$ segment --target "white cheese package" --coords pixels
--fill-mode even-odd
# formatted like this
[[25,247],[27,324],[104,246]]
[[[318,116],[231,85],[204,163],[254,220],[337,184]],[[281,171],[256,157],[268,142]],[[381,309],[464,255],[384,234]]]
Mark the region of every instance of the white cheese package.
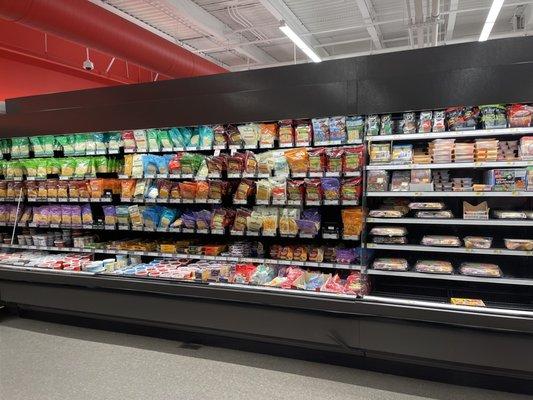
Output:
[[458,237],[454,236],[440,235],[425,235],[422,239],[421,244],[427,246],[455,247],[461,247],[461,241]]
[[453,267],[451,263],[447,261],[429,260],[420,260],[416,263],[414,268],[416,272],[424,273],[441,274],[453,274]]
[[407,260],[399,258],[379,258],[374,260],[372,267],[376,270],[399,271],[406,271],[408,268],[408,264]]
[[501,277],[502,273],[498,265],[495,264],[485,263],[464,262],[460,266],[459,270],[460,274],[469,276],[490,277]]

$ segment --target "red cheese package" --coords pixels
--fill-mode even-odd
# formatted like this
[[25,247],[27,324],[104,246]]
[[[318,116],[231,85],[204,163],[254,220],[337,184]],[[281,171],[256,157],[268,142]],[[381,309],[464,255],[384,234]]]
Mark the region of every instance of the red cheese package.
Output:
[[355,201],[359,199],[361,195],[362,190],[361,183],[361,177],[357,177],[355,178],[342,180],[341,185],[341,199],[344,201]]
[[294,139],[295,135],[294,128],[292,120],[280,120],[279,123],[279,128],[278,132],[279,142],[280,147],[292,147],[294,144]]
[[531,125],[532,113],[533,109],[529,106],[521,104],[514,104],[507,107],[507,115],[509,122],[509,127],[528,127]]
[[312,135],[312,126],[310,120],[298,120],[295,130],[295,141],[297,146],[306,146],[311,143]]
[[285,270],[285,274],[286,280],[281,284],[282,288],[291,288],[296,280],[306,272],[302,269],[297,267],[289,267]]
[[244,172],[248,174],[255,174],[257,171],[257,162],[256,157],[254,153],[250,151],[246,151],[245,155]]
[[238,185],[237,189],[234,195],[234,200],[247,200],[248,197],[253,194],[253,193],[255,189],[255,182],[251,180],[247,179],[242,179]]
[[232,156],[228,157],[227,165],[227,169],[228,173],[241,173],[244,171],[246,159],[246,154],[236,152]]
[[354,271],[346,278],[345,291],[346,294],[354,294],[360,296],[366,295],[370,293],[370,285],[368,279],[364,276],[362,276],[360,272]]
[[364,162],[364,145],[357,146],[344,149],[343,168],[343,172],[352,172],[360,170]]
[[305,185],[303,180],[288,180],[287,183],[287,188],[288,200],[291,201],[303,202],[304,198],[305,190]]
[[[209,174],[215,174],[220,175],[227,167],[227,156],[225,155],[221,155],[217,156],[210,156],[206,158],[207,165]],[[170,165],[169,163],[169,167],[170,169]]]
[[232,281],[235,283],[249,283],[254,272],[255,272],[256,268],[253,264],[238,264],[235,266],[235,270],[234,275]]
[[338,274],[333,275],[335,276],[330,276],[322,286],[320,289],[321,292],[334,293],[344,293],[345,290],[344,283]]
[[326,171],[329,172],[338,172],[338,173],[342,172],[343,167],[343,163],[344,149],[338,148],[334,148],[326,150],[327,158],[327,162]]
[[173,155],[169,162],[168,169],[170,174],[180,174],[181,172],[181,161],[180,161],[184,153],[180,152],[174,155]]
[[321,201],[323,197],[320,179],[305,179],[306,201]]
[[323,173],[326,168],[326,148],[314,148],[309,150],[308,149],[308,153],[309,173]]

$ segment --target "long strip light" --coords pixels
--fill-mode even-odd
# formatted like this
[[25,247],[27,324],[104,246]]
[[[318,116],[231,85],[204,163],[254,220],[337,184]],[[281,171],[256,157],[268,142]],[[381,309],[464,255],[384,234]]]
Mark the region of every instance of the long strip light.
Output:
[[495,23],[502,7],[505,0],[493,0],[491,7],[488,14],[478,41],[483,42],[481,41],[486,41],[489,37]]
[[287,37],[293,41],[295,45],[303,51],[313,62],[317,63],[322,61],[320,57],[285,23],[283,23],[279,28]]

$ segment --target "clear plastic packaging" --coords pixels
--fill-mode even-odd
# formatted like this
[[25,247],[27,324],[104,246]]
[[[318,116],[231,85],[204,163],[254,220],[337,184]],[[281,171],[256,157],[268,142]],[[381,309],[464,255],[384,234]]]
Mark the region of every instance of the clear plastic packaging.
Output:
[[402,227],[394,227],[376,226],[371,229],[370,234],[371,235],[380,236],[399,237],[406,236],[407,232],[406,228]]
[[391,159],[391,145],[388,143],[376,143],[370,145],[370,164],[378,164],[389,163]]
[[409,187],[410,181],[411,176],[410,171],[406,171],[400,170],[402,171],[393,171],[392,175],[391,184],[391,191],[409,191]]
[[367,190],[375,192],[387,191],[389,184],[389,174],[385,171],[377,170],[373,170],[368,172],[367,179]]
[[464,244],[466,248],[489,249],[492,245],[493,238],[491,237],[468,236],[464,238]]
[[498,219],[527,219],[527,215],[525,211],[509,211],[498,210],[494,211],[494,217]]
[[377,209],[375,210],[370,210],[369,212],[369,216],[375,218],[401,218],[407,214],[403,211],[399,209]]
[[514,250],[531,251],[533,250],[533,239],[514,239],[504,238],[505,247],[510,250]]
[[445,208],[445,204],[441,202],[413,202],[408,205],[409,209],[414,210],[441,210]]
[[376,270],[399,271],[406,271],[408,268],[408,264],[407,260],[399,258],[379,258],[374,260],[372,268]]
[[408,242],[407,238],[404,236],[398,236],[394,237],[386,236],[373,236],[372,241],[373,243],[380,244],[407,244]]
[[415,265],[414,270],[421,273],[444,274],[453,274],[453,267],[451,263],[447,261],[429,260],[419,260]]
[[445,219],[449,219],[453,218],[453,215],[451,211],[447,210],[441,210],[439,211],[417,211],[415,215],[416,218],[426,218]]
[[486,277],[501,277],[502,273],[498,265],[494,264],[486,263],[463,262],[460,266],[459,271],[461,275],[473,276]]
[[425,235],[422,239],[421,244],[427,246],[455,247],[461,247],[461,240],[457,236],[439,235]]

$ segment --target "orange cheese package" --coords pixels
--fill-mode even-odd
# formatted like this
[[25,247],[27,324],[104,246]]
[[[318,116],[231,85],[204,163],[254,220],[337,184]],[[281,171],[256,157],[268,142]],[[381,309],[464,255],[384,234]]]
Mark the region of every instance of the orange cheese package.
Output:
[[290,149],[292,150],[285,151],[285,157],[292,173],[306,173],[309,169],[309,156],[307,150],[303,148]]
[[345,235],[360,235],[362,229],[363,221],[363,212],[361,207],[356,207],[352,208],[346,208],[342,210],[343,231]]
[[196,186],[196,199],[199,200],[207,200],[209,192],[209,183],[205,181],[198,181]]
[[103,179],[91,179],[89,182],[90,192],[91,198],[99,198],[103,197],[104,193],[104,184]]
[[277,138],[277,124],[273,123],[264,123],[260,125],[260,131],[259,142],[261,147],[273,147],[274,143]]
[[120,181],[121,187],[121,197],[126,198],[133,198],[135,189],[136,182],[137,181],[133,179],[129,179],[127,180],[122,180]]
[[179,185],[179,189],[181,196],[181,198],[186,199],[196,199],[197,183],[195,182],[185,181],[187,182],[180,182]]

